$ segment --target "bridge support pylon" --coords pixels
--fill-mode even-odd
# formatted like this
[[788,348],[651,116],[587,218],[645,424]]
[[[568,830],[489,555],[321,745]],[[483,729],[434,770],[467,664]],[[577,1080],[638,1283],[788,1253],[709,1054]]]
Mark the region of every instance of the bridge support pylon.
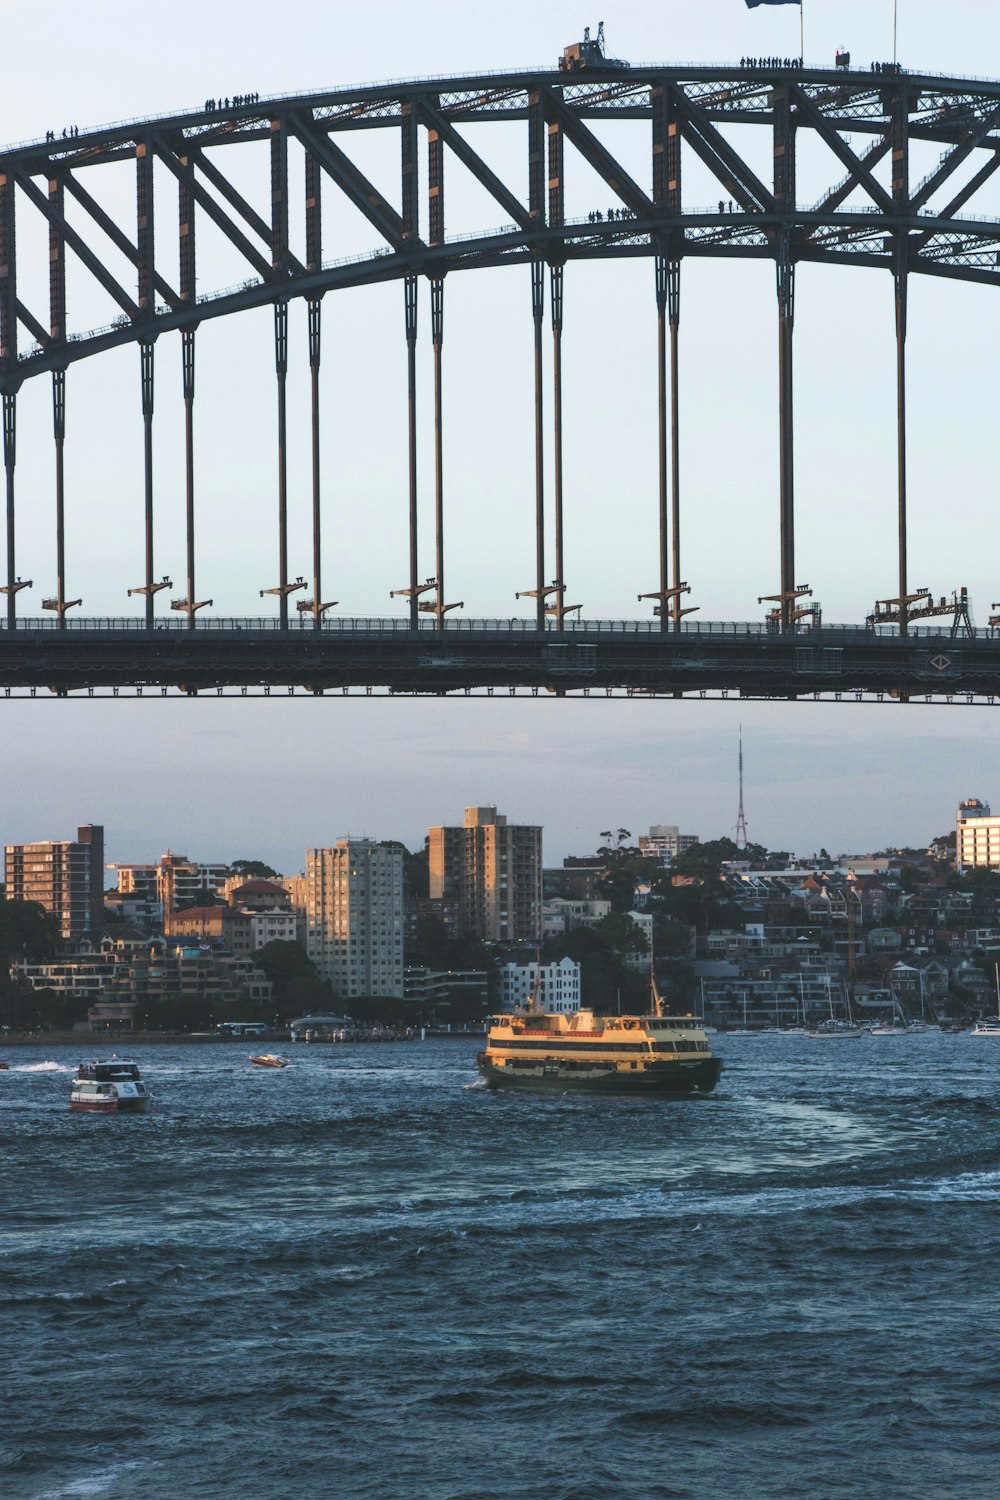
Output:
[[554,617],[557,631],[563,630],[565,616],[581,609],[580,604],[570,605],[565,603],[566,584],[565,574],[563,511],[563,427],[562,370],[563,293],[564,267],[561,262],[554,262],[550,270],[551,317],[553,337],[553,450],[554,538],[555,577],[548,591],[554,595],[554,602],[546,605],[546,613]]
[[788,630],[794,621],[793,602],[796,593],[795,574],[794,517],[794,444],[793,365],[794,293],[795,269],[787,243],[780,249],[777,270],[777,284],[779,319],[779,400],[780,570],[780,621],[782,630]]
[[128,595],[138,594],[145,597],[145,624],[147,629],[154,629],[154,598],[158,591],[173,586],[166,577],[160,582],[154,582],[154,474],[153,451],[154,373],[154,345],[147,341],[140,345],[141,398],[144,429],[144,541],[145,579],[144,584],[128,590]]
[[908,634],[907,479],[906,408],[906,346],[909,256],[908,233],[905,222],[910,212],[909,185],[909,103],[905,86],[900,87],[893,100],[891,132],[893,145],[892,166],[892,192],[893,206],[901,221],[894,238],[894,283],[897,383],[897,492],[899,632],[902,637]]
[[518,591],[515,598],[532,597],[536,600],[536,623],[539,631],[544,631],[546,620],[546,600],[551,590],[545,583],[545,497],[544,384],[543,330],[545,271],[543,259],[536,256],[531,260],[531,292],[533,327],[534,373],[535,518],[535,548],[536,576],[534,589]]
[[321,343],[321,298],[313,298],[308,302],[308,328],[311,389],[311,459],[312,483],[313,600],[299,600],[296,606],[300,613],[312,613],[314,628],[318,629],[322,627],[324,613],[338,601],[324,602],[322,598],[322,522],[320,444],[320,388],[319,384]]
[[287,374],[288,352],[288,306],[286,300],[278,299],[274,307],[275,363],[277,383],[278,510],[278,561],[279,581],[276,587],[260,592],[278,595],[279,602],[279,620],[281,629],[287,629],[289,616],[288,607],[288,595],[296,587],[288,583],[287,536]]
[[[659,557],[659,592],[638,598],[657,598],[661,630],[680,630],[683,616],[693,610],[681,606],[681,596],[691,591],[681,577],[680,519],[679,329],[680,311],[680,262],[658,253],[655,260],[655,279],[658,320],[658,361]],[[668,442],[667,326],[670,331],[669,382],[670,433]]]
[[416,276],[407,276],[404,283],[405,313],[405,330],[407,349],[408,470],[409,488],[409,589],[396,592],[409,594],[410,628],[417,630],[419,622],[419,597],[423,590],[418,581],[418,503],[416,358],[418,327],[418,284]]
[[7,597],[7,625],[12,631],[16,626],[16,596],[21,590],[32,586],[31,580],[21,580],[16,574],[15,489],[16,433],[16,394],[12,391],[4,391],[2,398],[3,426],[3,446],[6,488],[6,539],[7,583],[0,589]]
[[906,392],[907,277],[905,238],[901,237],[896,250],[895,285],[895,312],[897,403],[897,501],[899,632],[904,637],[908,632],[908,603],[907,476]]
[[182,385],[185,413],[185,512],[187,593],[185,598],[171,601],[171,610],[186,613],[189,629],[194,629],[196,612],[200,609],[213,604],[213,600],[197,601],[195,589],[195,534],[193,408],[195,389],[195,329],[182,330]]
[[81,599],[67,600],[65,582],[65,496],[64,473],[65,411],[65,369],[52,371],[53,406],[53,426],[55,457],[56,539],[57,591],[55,597],[42,600],[42,607],[57,613],[57,629],[65,630],[65,615],[69,609],[82,603]]

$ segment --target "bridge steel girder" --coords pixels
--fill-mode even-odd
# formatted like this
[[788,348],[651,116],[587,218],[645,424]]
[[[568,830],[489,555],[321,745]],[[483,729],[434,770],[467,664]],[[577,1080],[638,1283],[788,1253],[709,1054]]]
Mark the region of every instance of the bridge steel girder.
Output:
[[[544,624],[546,589],[541,330],[546,262],[549,268],[554,335],[553,430],[557,605],[562,605],[560,347],[564,266],[570,261],[654,257],[659,321],[660,444],[660,596],[666,604],[669,542],[675,634],[682,637],[680,599],[677,339],[682,257],[768,260],[777,270],[780,323],[782,627],[789,632],[795,574],[792,427],[792,337],[795,272],[799,263],[879,267],[893,274],[897,313],[900,595],[906,594],[905,371],[903,357],[909,276],[923,274],[1000,286],[1000,220],[966,212],[1000,166],[1000,84],[865,70],[642,67],[455,77],[317,94],[151,120],[0,150],[0,385],[13,434],[13,397],[25,381],[48,371],[55,381],[59,516],[65,375],[68,366],[125,343],[138,343],[147,373],[147,512],[151,534],[152,349],[161,333],[180,332],[184,348],[190,607],[185,636],[202,641],[194,627],[192,427],[195,330],[202,321],[268,305],[275,309],[280,430],[283,434],[288,301],[302,297],[309,305],[314,430],[318,423],[319,307],[325,292],[392,281],[405,283],[410,415],[412,628],[416,626],[415,356],[418,278],[429,279],[435,364],[437,577],[443,574],[441,395],[443,277],[455,271],[510,265],[530,266],[535,340],[537,624]],[[449,185],[464,171],[512,221],[501,229],[448,239],[443,188],[445,147],[451,154]],[[250,269],[242,286],[198,292],[195,215],[206,215]],[[329,203],[351,203],[378,238],[377,247],[348,261],[324,262],[321,185],[325,176]],[[488,122],[527,137],[528,199],[472,146],[463,127]],[[846,174],[809,209],[796,202],[796,160],[803,131],[824,144]],[[567,221],[566,177],[580,158],[628,210],[626,214]],[[91,331],[78,327],[66,299],[68,257],[76,257],[112,305],[115,323]],[[178,292],[157,256],[154,189],[166,170],[178,182]],[[597,132],[603,121],[653,125],[649,183],[639,182]],[[399,144],[399,180],[386,189],[351,157],[358,131],[386,130]],[[88,166],[135,172],[135,226],[104,206],[83,182]],[[728,213],[683,204],[683,158],[697,158],[736,210]],[[772,132],[774,186],[766,186],[727,130],[759,125]],[[258,154],[257,192],[239,189],[226,170],[225,149],[234,144]],[[284,458],[279,471],[279,569],[283,628],[292,630],[288,617]],[[944,150],[938,165],[911,189],[910,160],[913,143]],[[670,315],[671,509],[667,515],[666,316]],[[48,280],[48,323],[20,299],[18,289]],[[420,134],[428,147],[427,238],[421,238]],[[58,548],[60,641],[77,639],[65,620],[62,520]],[[319,575],[319,452],[314,440],[314,577]],[[293,251],[291,224],[305,224],[305,259]],[[13,515],[13,437],[7,462],[8,518]],[[129,269],[98,251],[95,227]],[[45,269],[28,261],[44,240],[48,242]],[[863,150],[847,144],[846,133],[872,138]],[[443,591],[439,591],[438,629],[446,640]],[[299,150],[305,158],[304,178],[289,169]],[[890,155],[889,188],[875,173]],[[36,344],[18,348],[18,323]],[[328,639],[318,615],[310,623],[318,640]],[[147,590],[152,589],[151,552],[147,547]]]
[[[764,259],[775,254],[781,228],[789,228],[797,243],[795,259],[893,267],[893,257],[877,248],[878,239],[899,226],[899,215],[837,212],[859,182],[866,186],[891,134],[891,102],[905,82],[912,106],[905,125],[910,138],[948,145],[949,157],[913,195],[909,217],[911,271],[998,285],[1000,224],[954,217],[993,174],[1000,156],[1000,135],[994,129],[1000,105],[1000,85],[967,83],[930,76],[877,76],[828,71],[651,69],[583,74],[570,87],[563,73],[512,74],[505,78],[464,78],[274,101],[209,117],[199,113],[89,134],[71,142],[37,143],[0,155],[0,178],[14,171],[25,193],[31,178],[57,172],[99,226],[107,231],[99,206],[74,193],[76,175],[89,165],[125,159],[140,137],[182,182],[260,277],[260,283],[204,296],[197,308],[171,294],[170,282],[156,270],[156,288],[167,307],[137,316],[107,279],[107,270],[66,234],[67,248],[80,256],[126,314],[116,327],[74,333],[66,349],[54,349],[39,320],[4,287],[4,305],[36,340],[36,348],[0,359],[0,385],[10,390],[27,378],[129,341],[147,342],[160,331],[182,330],[200,320],[263,305],[275,295],[273,274],[218,199],[259,235],[267,222],[237,191],[208,154],[231,144],[265,141],[276,119],[309,150],[320,143],[322,168],[367,217],[391,248],[355,264],[302,266],[289,250],[285,296],[310,298],[332,289],[433,272],[435,260],[446,259],[451,270],[522,262],[555,249],[565,259],[656,255],[665,220],[585,122],[594,119],[649,119],[655,90],[671,90],[686,142],[745,211],[740,225],[706,223],[690,210],[667,215],[686,240],[685,254]],[[477,236],[430,251],[405,227],[406,221],[331,138],[360,129],[398,128],[408,114],[434,125],[461,162],[510,212],[518,230]],[[537,102],[641,219],[629,238],[616,226],[566,225],[558,236],[542,225],[530,200],[528,228],[518,198],[455,130],[456,122],[491,119],[529,125]],[[812,212],[777,204],[722,132],[727,123],[771,123],[773,88],[780,83],[795,88],[798,126],[818,129],[848,168],[848,180],[829,191]],[[976,150],[988,158],[946,208],[928,215],[927,199]],[[839,129],[874,133],[877,141],[859,156],[840,140]],[[134,263],[136,240],[119,231],[112,241]],[[961,129],[953,116],[961,108],[970,116]]]
[[404,248],[406,241],[403,219],[342,149],[333,142],[326,133],[318,133],[300,113],[293,113],[290,118],[291,129],[295,135],[313,154],[337,186],[391,246],[398,251]]
[[526,209],[520,200],[489,167],[482,158],[460,134],[435,102],[423,96],[415,109],[422,123],[450,148],[457,158],[523,230],[530,230],[533,222],[530,209]]
[[121,689],[309,688],[326,691],[355,688],[436,694],[518,689],[558,693],[623,691],[669,696],[710,693],[785,699],[826,695],[880,694],[905,700],[923,696],[1000,698],[1000,632],[984,632],[957,640],[946,632],[883,636],[863,627],[743,633],[738,627],[706,624],[674,634],[631,621],[564,623],[564,631],[538,630],[522,622],[462,622],[461,628],[411,630],[402,619],[315,626],[311,619],[290,630],[277,630],[272,619],[156,628],[107,629],[108,621],[74,620],[62,630],[54,622],[23,619],[16,631],[0,630],[0,693],[31,691],[62,694]]
[[[961,216],[1000,165],[1000,83],[974,83],[933,75],[875,75],[862,70],[785,70],[634,67],[567,74],[551,71],[463,77],[281,99],[206,114],[198,111],[0,151],[0,242],[0,387],[9,391],[30,378],[128,342],[151,342],[160,331],[181,331],[197,322],[264,305],[276,294],[309,299],[334,289],[433,273],[443,259],[452,270],[528,262],[535,256],[590,259],[658,255],[668,229],[687,254],[725,258],[774,258],[786,230],[796,260],[897,268],[878,241],[907,230],[910,272],[1000,285],[1000,221]],[[276,132],[287,142],[295,140],[317,161],[335,189],[359,209],[387,246],[356,262],[323,266],[322,252],[300,261],[286,243],[283,272],[272,267],[273,214],[255,209],[223,169],[226,146],[262,147]],[[204,290],[201,301],[175,292],[138,221],[132,233],[80,181],[88,167],[136,159],[138,153],[151,193],[153,158],[167,168],[260,278],[238,289]],[[635,216],[627,236],[621,225],[546,224],[531,175],[527,209],[518,191],[489,165],[458,129],[464,122],[503,121],[508,129],[531,131],[540,110]],[[68,343],[59,346],[35,313],[17,298],[14,183],[30,209],[55,229],[64,253],[78,257],[122,314],[115,325],[99,329],[66,328]],[[738,223],[666,203],[634,179],[592,128],[600,120],[650,121],[659,97],[668,96],[684,142],[741,210]],[[417,128],[433,129],[465,170],[495,199],[517,228],[429,247],[420,240],[406,160],[415,161]],[[798,136],[806,128],[825,143],[848,174],[810,210],[777,201],[725,133],[729,125],[772,125],[775,89],[791,90]],[[914,188],[906,214],[873,173],[890,148],[902,96],[906,97],[905,140],[939,145],[945,158]],[[404,193],[401,213],[349,156],[354,132],[401,128]],[[144,296],[134,299],[80,232],[59,215],[38,181],[57,181],[148,284]],[[976,169],[945,206],[929,211],[955,173],[972,163]],[[842,208],[860,190],[876,208],[873,214]],[[873,135],[872,145],[857,152],[842,137],[845,132]],[[18,350],[16,324],[21,323],[36,347]]]

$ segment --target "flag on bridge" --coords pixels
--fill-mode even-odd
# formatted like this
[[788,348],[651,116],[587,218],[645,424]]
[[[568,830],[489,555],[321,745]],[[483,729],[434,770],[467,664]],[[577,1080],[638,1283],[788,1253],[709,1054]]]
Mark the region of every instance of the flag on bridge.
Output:
[[759,5],[764,4],[770,5],[783,4],[802,4],[802,0],[746,0],[747,8],[754,8]]

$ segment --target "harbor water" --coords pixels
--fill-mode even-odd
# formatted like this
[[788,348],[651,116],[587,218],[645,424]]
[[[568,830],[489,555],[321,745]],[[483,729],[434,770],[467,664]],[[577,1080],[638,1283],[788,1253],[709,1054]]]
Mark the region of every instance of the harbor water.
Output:
[[155,1098],[148,1116],[71,1115],[68,1084],[80,1054],[53,1045],[7,1049],[10,1071],[0,1074],[0,1168],[5,1397],[0,1413],[0,1492],[9,1500],[91,1497],[409,1500],[643,1500],[647,1497],[991,1497],[1000,1463],[1000,1385],[994,1297],[1000,1176],[1000,1041],[935,1033],[831,1042],[772,1035],[711,1038],[726,1067],[715,1095],[694,1101],[492,1094],[476,1078],[473,1041],[296,1047],[287,1070],[255,1070],[237,1045],[138,1046],[132,1051]]

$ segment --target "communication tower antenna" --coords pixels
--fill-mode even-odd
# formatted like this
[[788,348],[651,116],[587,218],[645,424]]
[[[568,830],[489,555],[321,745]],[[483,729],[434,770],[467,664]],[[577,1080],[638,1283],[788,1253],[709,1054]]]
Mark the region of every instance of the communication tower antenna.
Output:
[[735,841],[737,849],[746,849],[748,845],[747,828],[744,809],[743,786],[743,759],[742,736],[742,724],[739,728],[739,755],[738,759],[739,771],[739,803],[737,823],[735,833]]

